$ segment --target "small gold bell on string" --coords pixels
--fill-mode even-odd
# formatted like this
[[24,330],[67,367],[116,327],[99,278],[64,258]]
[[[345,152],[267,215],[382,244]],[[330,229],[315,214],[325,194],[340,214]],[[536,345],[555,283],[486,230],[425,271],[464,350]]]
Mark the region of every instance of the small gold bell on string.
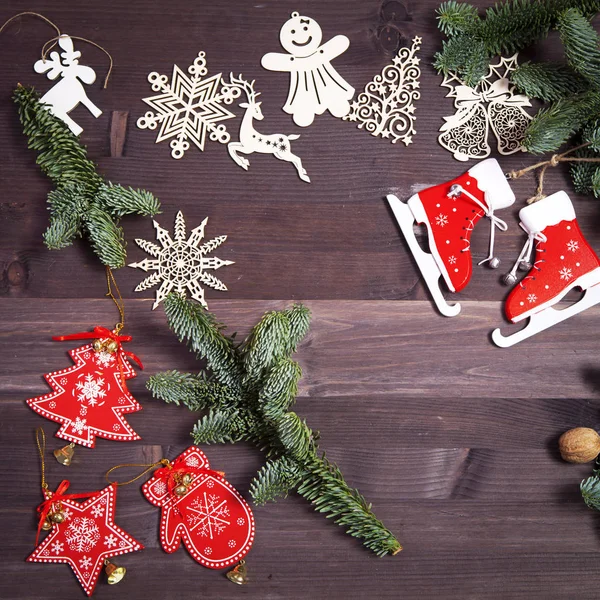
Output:
[[105,345],[104,347],[105,351],[111,354],[115,353],[118,349],[118,345],[116,341],[114,340],[109,340]]
[[232,582],[239,585],[243,585],[248,583],[247,573],[247,569],[246,565],[245,560],[241,560],[233,569],[226,574],[227,578]]
[[187,493],[188,489],[186,485],[180,484],[175,487],[173,491],[174,491],[175,495],[181,497],[185,495]]
[[109,578],[107,580],[109,585],[113,585],[119,583],[124,577],[126,573],[126,568],[117,566],[106,559],[104,563],[105,565],[105,572]]
[[190,473],[188,473],[184,475],[182,479],[182,484],[187,487],[188,486],[192,483],[193,477]]
[[55,512],[50,515],[49,516],[51,522],[53,523],[60,524],[64,522],[65,520],[65,515],[60,510],[56,512]]
[[46,518],[43,523],[42,526],[42,530],[47,531],[51,530],[53,526],[53,524]]
[[71,464],[72,458],[74,454],[74,449],[75,445],[73,442],[62,448],[54,450],[53,454],[58,462],[64,466],[68,466]]
[[93,343],[93,347],[96,352],[102,352],[104,349],[104,344],[102,340],[100,339],[95,339]]

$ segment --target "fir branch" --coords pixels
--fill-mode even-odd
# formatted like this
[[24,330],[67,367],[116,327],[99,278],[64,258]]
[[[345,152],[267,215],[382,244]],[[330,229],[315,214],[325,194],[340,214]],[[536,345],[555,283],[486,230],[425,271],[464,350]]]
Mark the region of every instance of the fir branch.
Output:
[[298,389],[298,382],[302,374],[301,368],[296,362],[289,358],[284,358],[279,361],[271,370],[267,379],[259,394],[259,399],[260,409],[267,420],[273,421],[278,419],[290,406],[294,404]]
[[458,2],[455,0],[450,0],[441,4],[436,11],[439,29],[447,35],[463,34],[469,32],[475,27],[479,20],[478,11],[477,7],[471,5],[463,2]]
[[600,88],[600,39],[592,26],[579,10],[571,8],[561,13],[556,26],[560,33],[560,38],[564,46],[566,57],[572,68],[584,77],[596,88]]
[[540,110],[529,125],[526,131],[523,144],[528,151],[535,154],[554,152],[558,149],[591,118],[600,117],[600,92],[592,91],[560,100],[546,109]]
[[304,338],[307,335],[310,325],[311,314],[309,309],[302,305],[297,304],[282,312],[287,317],[289,324],[289,342],[287,350],[289,354],[296,351],[298,345]]
[[538,98],[547,102],[551,102],[587,91],[588,85],[585,79],[568,66],[557,63],[536,63],[526,62],[518,67],[511,75],[511,81],[517,86],[518,90],[531,98]]
[[184,406],[193,412],[208,408],[233,408],[240,400],[239,395],[233,393],[229,387],[215,381],[208,380],[204,373],[196,374],[178,372],[174,370],[156,374],[150,377],[147,383],[147,387],[154,396],[166,402]]
[[126,255],[123,233],[118,224],[118,218],[125,214],[137,213],[142,215],[155,214],[159,208],[158,201],[148,192],[128,190],[105,182],[97,172],[95,163],[88,159],[86,150],[64,122],[53,115],[40,101],[39,95],[31,88],[18,86],[14,95],[23,129],[28,138],[28,147],[38,152],[36,162],[56,186],[56,190],[49,194],[50,225],[43,238],[50,249],[62,248],[71,244],[76,237],[88,237],[94,251],[105,265],[115,269],[124,265]]
[[[594,193],[594,181],[597,170],[600,174],[600,168],[593,163],[587,162],[572,162],[570,170],[575,190],[577,193],[586,194]],[[575,157],[596,158],[600,156],[588,147],[579,150],[575,153]]]
[[194,427],[192,434],[195,444],[228,443],[232,443],[246,439],[248,434],[246,423],[240,411],[234,410],[217,409],[215,410],[210,410],[209,413],[201,418]]
[[580,487],[581,494],[587,506],[596,510],[600,510],[600,478],[597,471],[594,471],[594,474],[581,482]]
[[489,65],[489,56],[482,41],[472,36],[464,35],[458,35],[442,43],[442,51],[435,54],[434,59],[434,67],[440,72],[446,74],[455,73],[460,75],[461,79],[465,84],[474,87],[488,73]]
[[589,144],[588,149],[594,152],[600,152],[600,119],[596,119],[587,123],[582,132],[583,142]]
[[250,493],[255,504],[260,505],[273,501],[281,497],[286,497],[300,482],[304,473],[298,463],[284,456],[272,460],[268,460],[264,466],[260,469],[257,475],[250,485]]
[[346,528],[347,533],[354,537],[360,538],[365,546],[380,556],[384,556],[389,553],[393,555],[399,552],[402,548],[398,541],[388,529],[379,521],[371,510],[371,506],[357,490],[349,487],[338,467],[324,457],[315,459],[305,467],[307,471],[297,491],[314,505],[318,512],[327,513],[328,518],[333,518],[334,522]]
[[278,419],[276,426],[280,442],[292,458],[298,461],[302,461],[306,460],[312,447],[313,433],[303,420],[294,412],[287,412]]
[[160,203],[149,191],[124,187],[107,182],[109,183],[100,187],[97,193],[97,199],[99,204],[104,207],[106,211],[114,217],[119,218],[126,215],[137,214],[145,216],[154,216],[160,212]]
[[232,338],[225,336],[222,332],[223,326],[218,323],[214,315],[205,310],[199,305],[187,301],[182,295],[171,292],[163,302],[169,325],[181,342],[187,338],[189,347],[201,358],[205,358],[217,381],[235,390],[239,390],[241,386],[242,369],[237,360],[237,355]]

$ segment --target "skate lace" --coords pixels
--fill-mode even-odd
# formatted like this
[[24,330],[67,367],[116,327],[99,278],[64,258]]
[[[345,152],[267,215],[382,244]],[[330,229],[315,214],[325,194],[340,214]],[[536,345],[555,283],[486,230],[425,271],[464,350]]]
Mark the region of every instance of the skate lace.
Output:
[[[488,257],[478,263],[480,265],[493,259],[494,257],[495,229],[497,228],[502,231],[506,231],[508,227],[507,223],[495,215],[493,207],[486,202],[484,203],[459,184],[454,184],[448,193],[448,197],[458,196],[464,194],[479,206],[484,212],[485,217],[490,220],[490,235],[489,252]],[[470,248],[470,241],[465,237],[461,238],[468,244],[461,252],[467,252]],[[472,220],[471,222],[471,230],[472,228]]]
[[[513,267],[509,273],[509,276],[516,277],[516,273],[521,263],[525,264],[530,262],[532,252],[534,248],[534,244],[537,242],[536,246],[547,241],[546,235],[541,232],[532,232],[527,230],[521,222],[520,227],[527,233],[528,237],[524,245],[518,258],[514,264]],[[537,263],[543,262],[543,259],[537,259],[531,267],[539,271],[541,270]],[[533,276],[528,274],[519,284],[523,288],[523,281]]]

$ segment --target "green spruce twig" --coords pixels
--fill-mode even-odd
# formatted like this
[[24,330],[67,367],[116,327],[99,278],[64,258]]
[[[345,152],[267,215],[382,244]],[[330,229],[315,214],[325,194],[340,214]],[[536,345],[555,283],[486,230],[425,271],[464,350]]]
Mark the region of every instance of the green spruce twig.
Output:
[[119,268],[125,264],[126,253],[123,232],[118,222],[123,215],[134,214],[150,216],[159,213],[160,203],[150,192],[113,185],[97,173],[96,166],[87,156],[87,151],[63,121],[54,116],[40,101],[39,95],[33,89],[19,85],[14,94],[24,132],[28,138],[28,147],[38,152],[37,163],[45,174],[50,178],[56,187],[48,196],[48,207],[50,214],[50,223],[44,235],[44,240],[49,249],[59,249],[71,245],[76,237],[87,237],[93,249],[103,264],[112,268]]
[[401,550],[401,545],[391,532],[378,520],[361,494],[346,483],[338,467],[327,460],[318,447],[318,435],[296,413],[289,410],[295,401],[301,368],[290,356],[308,331],[310,316],[308,309],[300,305],[281,311],[271,311],[256,325],[245,342],[236,347],[213,315],[179,295],[172,293],[165,300],[165,309],[170,326],[181,341],[186,340],[191,349],[207,360],[212,376],[179,373],[171,370],[151,377],[147,385],[154,396],[168,402],[184,405],[191,410],[208,409],[207,413],[197,422],[192,433],[195,444],[252,441],[265,453],[266,461],[251,484],[250,492],[257,505],[274,500],[295,490],[313,504],[317,510],[344,527],[351,536],[361,539],[364,545],[378,555],[395,554]]

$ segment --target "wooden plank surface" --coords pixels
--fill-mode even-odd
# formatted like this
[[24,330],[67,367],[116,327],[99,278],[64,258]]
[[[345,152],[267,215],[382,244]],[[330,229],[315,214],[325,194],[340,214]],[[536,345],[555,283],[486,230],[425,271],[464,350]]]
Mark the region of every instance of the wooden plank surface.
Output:
[[[74,113],[91,156],[111,181],[152,190],[163,202],[159,223],[170,229],[178,209],[192,227],[209,215],[208,234],[229,236],[219,255],[236,263],[220,272],[230,292],[206,291],[212,311],[242,337],[265,311],[303,300],[313,312],[312,329],[296,355],[304,371],[296,410],[321,434],[322,446],[400,539],[406,549],[395,558],[376,559],[296,496],[255,510],[258,538],[248,558],[252,584],[236,588],[220,574],[197,565],[183,550],[169,556],[158,547],[158,512],[142,498],[137,484],[118,489],[118,523],[147,546],[145,551],[121,557],[129,573],[116,589],[100,583],[94,595],[99,598],[304,598],[597,599],[600,516],[584,507],[577,486],[591,467],[566,465],[557,456],[556,441],[561,432],[576,425],[600,427],[596,329],[600,308],[593,309],[508,351],[492,347],[488,334],[496,325],[510,331],[501,314],[507,290],[498,281],[524,242],[516,216],[535,186],[531,177],[513,183],[518,203],[502,215],[511,226],[496,242],[504,266],[498,271],[476,267],[471,283],[459,296],[464,312],[451,320],[437,315],[383,198],[390,191],[404,198],[426,186],[454,177],[465,169],[436,143],[436,131],[453,108],[430,64],[440,42],[435,20],[436,1],[307,0],[301,6],[278,2],[189,2],[34,0],[26,7],[16,0],[6,0],[0,8],[0,21],[23,9],[44,13],[69,34],[90,38],[110,50],[116,65],[108,90],[99,85],[106,65],[101,51],[85,46],[83,62],[96,68],[99,78],[88,94],[105,112],[97,121],[81,107]],[[105,293],[102,267],[82,242],[59,252],[48,252],[40,239],[48,221],[44,195],[51,189],[28,150],[10,96],[17,82],[48,90],[49,83],[31,68],[51,30],[37,20],[21,20],[0,35],[3,63],[0,81],[0,339],[2,346],[0,377],[0,513],[4,519],[0,598],[83,598],[67,565],[26,565],[35,537],[34,509],[39,500],[39,469],[33,439],[34,428],[43,423],[49,436],[57,428],[28,410],[22,400],[48,390],[41,374],[70,365],[66,351],[75,344],[51,342],[51,336],[112,324],[117,316]],[[140,99],[152,93],[145,77],[153,70],[169,74],[174,63],[185,69],[200,50],[206,50],[210,73],[243,72],[262,92],[265,130],[299,132],[281,109],[287,92],[287,76],[260,69],[261,55],[278,49],[278,29],[293,9],[318,19],[326,38],[342,32],[350,37],[351,47],[334,65],[359,91],[390,59],[398,45],[422,35],[422,97],[417,106],[417,134],[412,147],[395,146],[324,114],[294,144],[313,181],[309,186],[298,179],[293,168],[266,156],[253,156],[249,173],[234,165],[223,146],[208,142],[204,153],[190,150],[180,162],[170,159],[168,144],[154,145],[154,134],[134,127],[145,108]],[[190,443],[189,433],[198,415],[152,400],[144,385],[149,375],[168,368],[198,369],[193,356],[170,334],[161,309],[151,311],[153,292],[133,293],[143,273],[126,267],[115,274],[126,299],[127,328],[147,369],[128,385],[145,410],[128,418],[143,440],[129,445],[99,441],[95,450],[79,449],[69,470],[49,462],[50,482],[69,477],[74,492],[100,488],[104,472],[112,465],[174,456]],[[263,458],[254,447],[242,445],[206,447],[210,459],[244,495]],[[573,199],[583,232],[594,247],[600,249],[600,212],[594,199],[575,196],[562,167],[547,172],[548,190],[566,189]],[[130,262],[146,256],[132,241],[155,236],[150,219],[124,219]],[[475,261],[487,254],[487,227],[476,228],[472,243]],[[552,38],[538,48],[537,59],[561,56]],[[507,171],[533,162],[524,154],[501,159]],[[227,122],[234,134],[240,121]]]

